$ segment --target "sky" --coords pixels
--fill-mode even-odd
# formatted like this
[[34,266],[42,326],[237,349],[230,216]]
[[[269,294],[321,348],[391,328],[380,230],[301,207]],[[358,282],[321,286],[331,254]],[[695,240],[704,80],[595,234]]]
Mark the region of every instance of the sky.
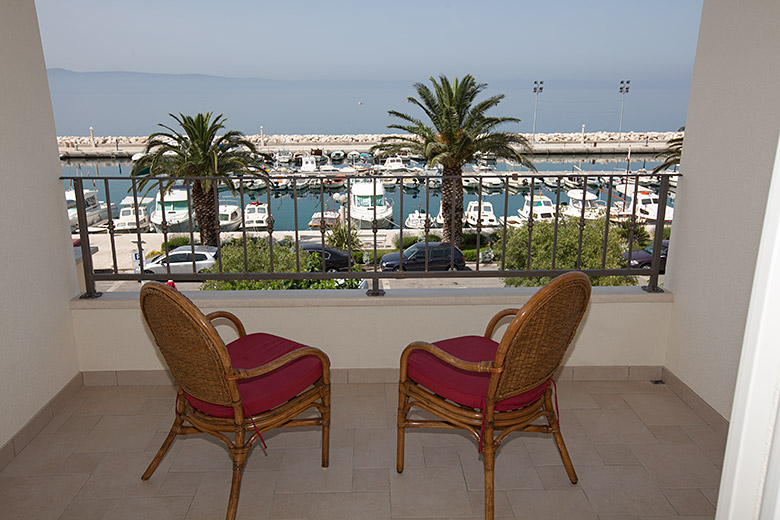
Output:
[[[638,116],[637,105],[644,104],[648,123],[670,127],[684,124],[703,0],[656,0],[649,2],[601,0],[590,2],[568,0],[554,1],[393,0],[388,2],[339,0],[282,2],[177,0],[67,0],[36,0],[46,66],[81,72],[123,71],[174,74],[200,74],[237,78],[310,81],[386,81],[409,86],[406,95],[413,95],[412,84],[442,74],[458,78],[468,73],[490,86],[489,94],[500,92],[517,96],[509,105],[526,121],[532,118],[534,80],[546,81],[539,108],[547,111],[538,124],[566,126],[569,131],[590,120],[587,113],[608,110],[611,122],[620,107],[617,89],[620,79],[631,79],[632,90],[625,103],[634,102],[634,115],[626,114],[627,121]],[[651,117],[661,109],[650,105],[664,99],[669,100],[668,122],[655,123]],[[589,104],[587,90],[604,91]],[[382,109],[406,109],[401,95],[397,104]],[[51,86],[57,119],[58,91]],[[594,126],[608,125],[593,116]],[[565,113],[568,118],[552,117],[558,112]],[[601,100],[608,89],[609,101]],[[654,94],[643,99],[643,91]]]

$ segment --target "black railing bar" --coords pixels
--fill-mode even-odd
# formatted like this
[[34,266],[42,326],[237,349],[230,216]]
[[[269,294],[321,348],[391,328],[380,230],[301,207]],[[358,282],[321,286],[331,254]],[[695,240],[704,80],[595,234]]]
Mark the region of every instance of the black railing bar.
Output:
[[83,178],[78,178],[74,184],[74,191],[76,199],[76,204],[79,234],[82,256],[82,262],[85,278],[85,293],[80,297],[86,299],[96,298],[103,294],[96,290],[94,274],[94,269],[92,260],[87,221],[85,199],[83,191]]
[[[193,212],[192,185],[197,181],[185,181],[185,188],[187,196],[188,210],[188,218],[190,241],[189,239],[191,252],[194,261],[194,245],[195,241],[194,232],[195,225],[193,217]],[[195,271],[194,264],[193,266],[193,271]],[[166,252],[168,248],[166,245]],[[221,253],[219,256],[221,257]]]
[[[400,212],[399,221],[399,271],[403,271],[403,251],[404,247],[403,236],[404,227],[405,223],[403,207],[404,205],[404,192],[403,179],[401,179],[401,186],[399,196],[399,214]],[[426,264],[425,269],[428,270],[427,261],[427,255],[426,257]]]
[[607,205],[605,217],[605,225],[603,245],[602,256],[602,260],[601,267],[603,270],[606,266],[606,258],[607,254],[608,242],[610,223],[610,216],[612,208],[612,200],[613,186],[612,175],[609,178],[609,185],[607,195]]
[[[296,258],[296,271],[300,273],[300,260],[299,249],[298,230],[297,232],[298,224],[298,204],[297,200],[298,198],[297,183],[294,177],[292,179],[293,195],[292,193],[293,202],[293,207],[294,227],[295,231],[294,236],[294,246]],[[324,257],[322,260],[324,266]]]
[[[138,252],[139,256],[139,269],[141,273],[143,273],[145,261],[143,248],[142,244],[143,242],[140,227],[140,220],[137,212],[138,206],[137,179],[136,177],[131,177],[131,188],[133,193],[133,197],[135,212],[136,231]],[[152,226],[151,219],[149,223],[150,229]]]
[[553,241],[551,268],[555,269],[557,254],[557,242],[560,220],[561,192],[561,184],[562,178],[558,177],[556,181],[556,208],[554,216]]
[[[534,194],[535,190],[532,181],[529,200],[529,210],[527,218],[527,228],[528,232],[527,249],[526,266],[526,270],[531,270],[531,261],[532,239],[532,232],[534,224]],[[553,257],[555,256],[553,253]]]
[[113,270],[116,274],[118,271],[118,266],[116,250],[115,236],[110,195],[109,188],[109,183],[107,179],[104,179],[104,187],[106,195],[107,212],[108,220],[108,233],[109,233],[113,264]]
[[[631,214],[629,218],[629,226],[628,249],[628,257],[632,258],[634,231],[637,224],[637,214],[636,216],[638,199],[638,176],[635,177],[633,199],[631,205]],[[626,191],[628,191],[629,185],[629,176],[627,173],[626,178]],[[624,196],[628,197],[628,193],[624,193]],[[625,201],[624,206],[625,208]]]
[[657,211],[654,234],[653,249],[653,255],[651,263],[651,273],[648,285],[642,288],[649,292],[664,292],[658,285],[658,280],[660,272],[660,267],[665,219],[666,203],[668,195],[668,187],[669,181],[668,177],[662,177],[661,182],[660,191],[658,197]]
[[[243,259],[244,268],[244,272],[248,272],[248,262],[247,239],[245,212],[244,183],[240,181],[239,188],[239,199],[242,228]],[[220,243],[220,249],[219,256],[222,257],[222,249]]]
[[271,183],[269,178],[267,193],[267,224],[266,228],[268,233],[269,253],[269,268],[272,273],[274,272],[273,237],[272,238],[274,219],[272,212],[272,204],[271,206],[272,192]]
[[[504,214],[502,230],[502,245],[501,266],[501,270],[505,269],[505,259],[506,243],[506,239],[508,224],[508,212],[509,190],[509,185],[507,180],[504,191]],[[533,185],[533,179],[532,182]]]
[[578,225],[579,231],[577,257],[575,264],[575,268],[578,269],[581,267],[582,259],[582,253],[583,237],[585,225],[585,211],[586,197],[588,192],[587,189],[587,175],[582,177],[582,188],[581,211]]
[[[479,271],[480,259],[480,247],[482,224],[482,214],[483,192],[483,176],[480,175],[478,187],[478,211],[477,215],[476,258],[477,256],[475,267],[476,271]],[[454,245],[453,243],[450,258],[450,269],[454,268]]]
[[[214,201],[216,216],[217,246],[220,252],[217,256],[218,264],[218,272],[222,273],[223,269],[222,265],[221,242],[221,226],[219,202],[219,197],[218,193],[219,189],[219,180],[215,178],[214,182],[210,183],[211,188],[214,195]],[[192,246],[192,260],[193,272],[196,272],[196,268],[194,246]]]
[[[160,195],[160,201],[162,217],[161,218],[161,228],[163,232],[163,237],[164,253],[166,261],[166,273],[170,276],[169,251],[167,231],[168,227],[167,224],[165,202],[165,191],[163,181],[160,179],[159,184],[158,192]],[[189,195],[188,197],[188,206],[189,204]]]

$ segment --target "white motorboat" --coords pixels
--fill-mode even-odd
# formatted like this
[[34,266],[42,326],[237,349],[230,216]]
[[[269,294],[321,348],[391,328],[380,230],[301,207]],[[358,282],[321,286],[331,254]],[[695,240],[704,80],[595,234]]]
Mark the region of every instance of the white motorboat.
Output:
[[504,182],[502,178],[495,172],[491,173],[483,173],[480,178],[483,189],[497,190],[503,188]]
[[273,190],[277,191],[281,191],[286,190],[291,188],[291,182],[289,177],[285,175],[280,175],[271,175],[270,180],[270,185]]
[[387,228],[393,226],[393,210],[392,201],[385,197],[385,190],[381,182],[377,179],[371,179],[364,181],[353,181],[351,188],[351,193],[349,201],[350,207],[350,216],[355,225],[361,228],[371,228],[375,219],[378,228]]
[[[531,182],[532,178],[527,176],[530,172],[523,172],[514,171],[510,172],[507,172],[507,183],[510,188],[517,190],[531,189],[532,185]],[[542,182],[541,177],[533,177],[533,188],[541,187]]]
[[293,154],[289,151],[283,151],[278,151],[275,155],[275,159],[278,163],[285,164],[291,162],[293,158]]
[[241,219],[240,206],[233,204],[219,204],[219,213],[220,231],[225,232],[234,231],[240,227],[241,223]]
[[172,186],[162,194],[158,192],[155,204],[155,208],[150,219],[155,232],[159,233],[163,232],[163,218],[167,224],[167,233],[190,232],[190,215],[193,228],[197,226],[197,221],[194,212],[190,212],[187,189],[181,184]]
[[596,195],[590,192],[579,189],[568,190],[566,194],[569,199],[569,203],[562,211],[563,214],[578,219],[583,217],[587,220],[594,220],[604,217],[606,213],[606,202],[598,199]]
[[309,229],[319,229],[324,221],[325,226],[328,227],[339,224],[340,220],[340,216],[339,212],[326,210],[324,213],[319,211],[313,213],[308,225]]
[[[646,223],[653,223],[657,219],[660,202],[657,194],[649,188],[640,185],[632,184],[619,184],[614,188],[617,193],[622,194],[622,198],[617,194],[613,196],[619,200],[613,205],[614,213],[611,219],[621,221],[630,218],[634,207],[633,199],[636,194],[636,217],[639,222]],[[664,215],[664,223],[668,225],[673,221],[673,208],[666,204]]]
[[267,229],[268,221],[268,205],[264,203],[254,201],[247,204],[244,209],[244,226],[247,231],[258,231]]
[[433,224],[433,221],[429,214],[422,208],[418,208],[418,209],[409,214],[405,220],[404,224],[406,228],[413,229],[424,229],[427,222],[429,226]]
[[[85,203],[86,216],[87,220],[86,225],[88,226],[108,219],[109,210],[108,206],[105,202],[98,200],[98,194],[97,190],[84,189],[83,191]],[[76,204],[76,195],[75,190],[71,189],[65,192],[71,231],[76,231],[78,228],[78,218]],[[112,204],[111,211],[112,217],[116,217],[118,213],[116,205]]]
[[401,181],[404,188],[408,190],[414,190],[419,189],[420,184],[419,179],[415,176],[411,174],[408,174],[401,177]]
[[478,227],[478,223],[482,227],[499,227],[499,222],[494,213],[492,203],[483,200],[480,208],[479,201],[470,201],[463,216],[463,222],[469,226],[474,227]]
[[151,225],[148,207],[154,200],[154,197],[145,197],[138,199],[137,207],[133,196],[127,196],[120,202],[119,215],[114,223],[116,232],[145,232],[149,230]]
[[387,158],[384,163],[383,167],[384,171],[388,173],[395,172],[403,172],[408,171],[405,164],[400,156],[393,156]]
[[313,173],[317,171],[318,167],[316,159],[314,156],[304,156],[300,159],[302,159],[301,166],[299,170],[302,173]]
[[[556,211],[555,206],[549,197],[540,193],[536,193],[532,195],[528,194],[525,198],[523,208],[518,210],[518,215],[523,222],[528,221],[530,217],[535,221],[553,222]],[[530,208],[533,203],[533,209]]]
[[477,189],[479,185],[479,181],[477,176],[471,175],[462,175],[462,184],[463,188],[468,189]]
[[341,173],[336,175],[329,175],[322,179],[322,183],[326,189],[336,190],[344,187],[346,183],[347,177]]

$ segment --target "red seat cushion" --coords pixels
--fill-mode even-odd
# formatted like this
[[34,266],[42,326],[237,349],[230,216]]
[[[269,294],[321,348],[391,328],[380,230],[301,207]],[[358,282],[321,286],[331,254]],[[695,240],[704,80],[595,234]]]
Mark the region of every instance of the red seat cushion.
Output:
[[[488,390],[490,374],[466,371],[452,366],[427,352],[419,350],[410,355],[408,361],[408,377],[438,395],[461,405],[481,409]],[[492,361],[495,357],[498,346],[497,342],[481,336],[465,336],[432,343],[448,353],[462,360],[471,362]],[[533,402],[543,395],[549,384],[547,380],[535,388],[524,393],[497,403],[494,408],[499,411],[506,411],[521,408]]]
[[[319,358],[312,356],[305,356],[267,374],[238,382],[238,387],[246,412],[253,415],[267,411],[293,398],[318,380],[322,375],[322,368]],[[247,335],[230,343],[226,346],[234,368],[248,369],[255,368],[268,363],[292,351],[307,346],[272,334],[256,333]],[[234,409],[205,402],[185,394],[186,398],[192,406],[205,413],[217,417],[232,417]]]

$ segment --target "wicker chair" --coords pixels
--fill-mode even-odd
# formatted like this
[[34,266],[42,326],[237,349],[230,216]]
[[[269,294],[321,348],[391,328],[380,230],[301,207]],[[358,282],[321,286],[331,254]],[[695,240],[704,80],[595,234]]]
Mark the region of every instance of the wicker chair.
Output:
[[[522,309],[506,309],[495,315],[489,323],[484,336],[466,336],[431,343],[414,342],[407,346],[401,357],[398,412],[397,471],[401,473],[404,467],[404,434],[407,427],[466,429],[474,436],[483,455],[485,482],[485,519],[492,520],[494,513],[494,466],[496,451],[508,434],[515,431],[552,433],[571,483],[577,483],[577,476],[561,435],[556,412],[553,406],[551,380],[575,334],[589,302],[591,286],[587,276],[577,271],[559,276],[537,292]],[[491,340],[495,327],[507,316],[514,316],[499,343]],[[415,420],[408,417],[414,405],[433,414],[441,420]],[[540,417],[545,417],[547,424],[531,424]]]
[[[142,477],[149,479],[167,452],[176,436],[194,433],[207,433],[215,436],[226,444],[233,461],[233,475],[226,519],[233,520],[236,514],[244,465],[253,444],[263,432],[277,427],[322,426],[322,467],[328,467],[330,410],[329,358],[322,351],[270,334],[247,334],[239,319],[230,313],[221,311],[205,315],[184,295],[162,283],[150,282],[142,287],[140,297],[143,315],[178,387],[175,420],[170,432]],[[218,318],[231,320],[240,337],[226,346],[210,321]],[[309,408],[319,409],[319,418],[294,418]]]

